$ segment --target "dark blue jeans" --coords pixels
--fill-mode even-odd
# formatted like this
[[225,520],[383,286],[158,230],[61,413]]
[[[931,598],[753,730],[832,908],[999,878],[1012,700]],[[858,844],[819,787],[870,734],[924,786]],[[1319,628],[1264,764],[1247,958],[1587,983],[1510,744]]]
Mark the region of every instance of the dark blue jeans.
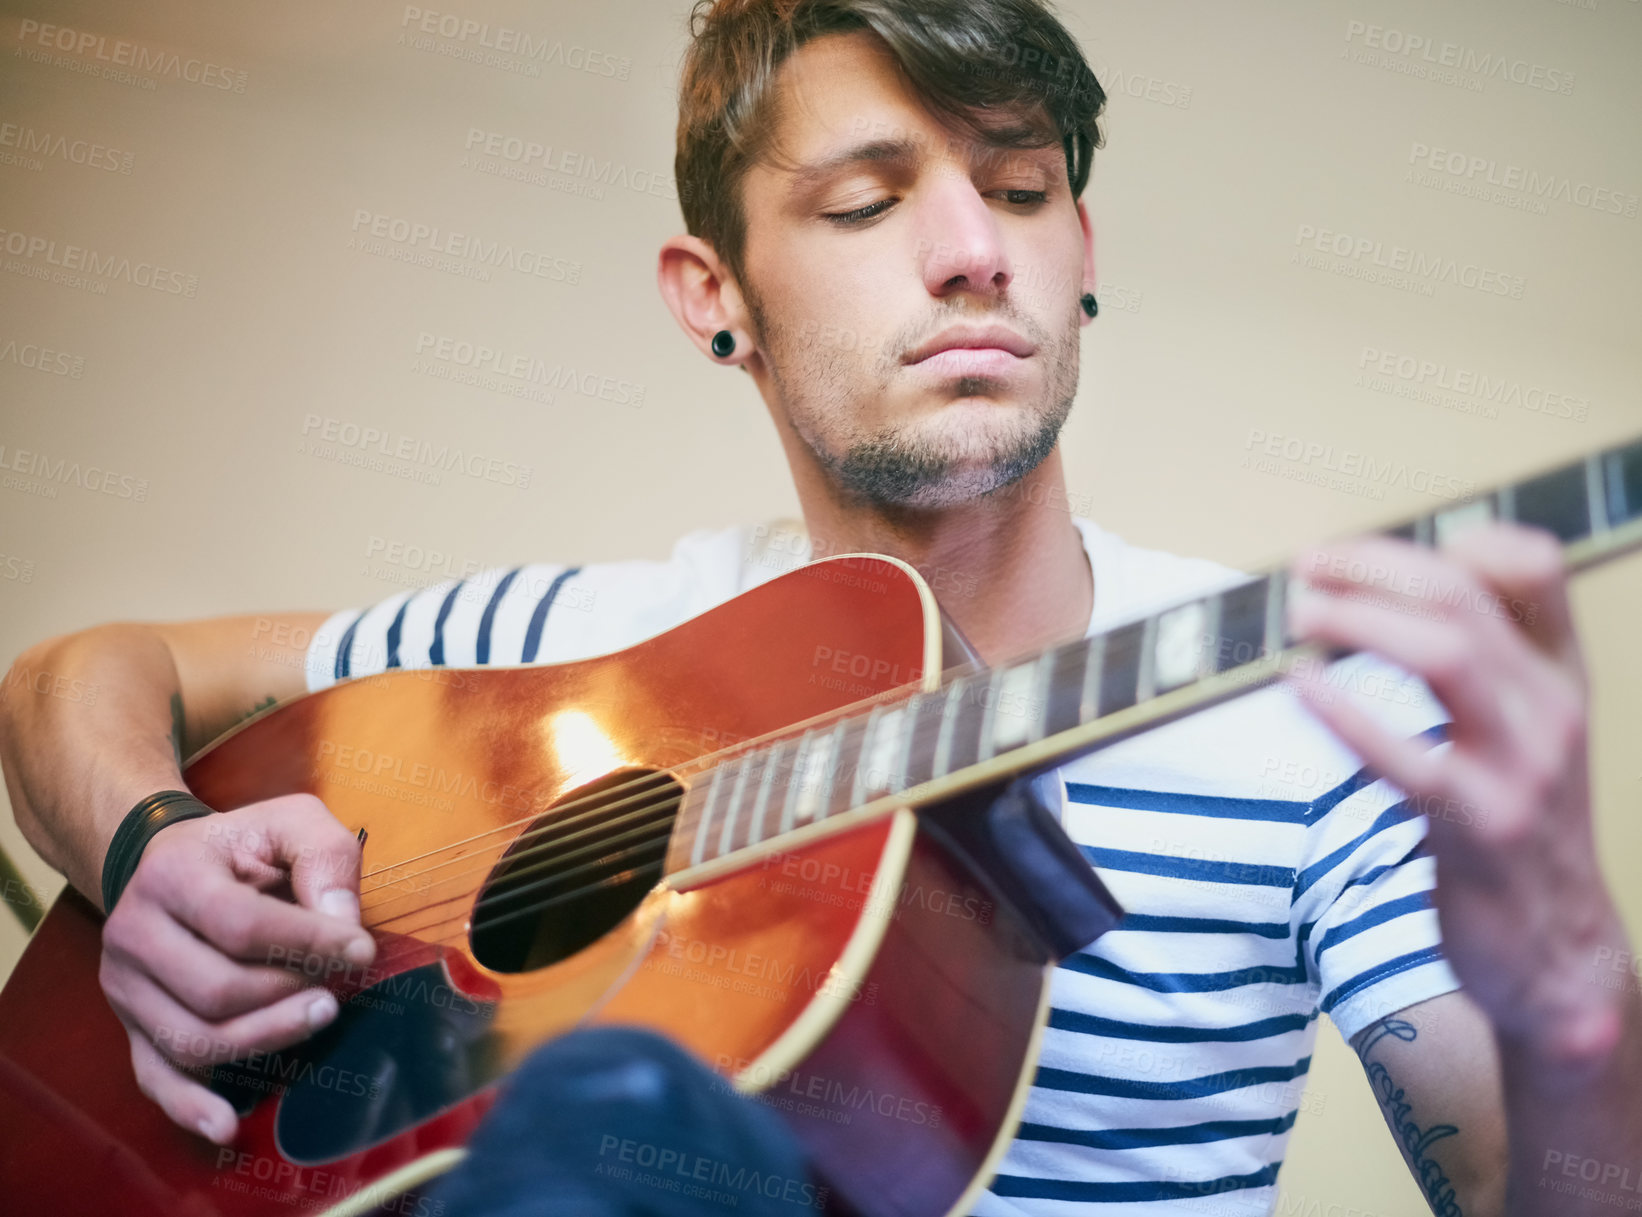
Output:
[[466,1159],[435,1185],[415,1210],[426,1217],[720,1217],[727,1212],[750,1217],[817,1217],[827,1202],[827,1190],[809,1175],[801,1147],[772,1111],[733,1092],[728,1083],[666,1038],[633,1028],[601,1028],[572,1032],[541,1047],[516,1072],[470,1142]]

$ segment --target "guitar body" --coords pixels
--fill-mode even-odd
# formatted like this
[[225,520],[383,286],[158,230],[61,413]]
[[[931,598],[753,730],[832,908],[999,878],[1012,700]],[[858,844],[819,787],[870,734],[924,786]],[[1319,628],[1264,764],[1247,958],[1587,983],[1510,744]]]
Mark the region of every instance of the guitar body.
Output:
[[101,916],[71,889],[53,905],[0,996],[0,1190],[7,1212],[165,1217],[428,1211],[412,1190],[452,1165],[510,1071],[538,1044],[579,1026],[632,1023],[669,1035],[781,1115],[806,1145],[837,1206],[874,1217],[924,1217],[959,1211],[986,1181],[1013,1132],[1034,1065],[1052,953],[969,850],[907,808],[707,867],[680,866],[667,830],[681,789],[705,771],[700,758],[914,680],[932,684],[942,666],[939,615],[922,580],[893,560],[843,558],[795,570],[627,651],[555,666],[389,671],[285,702],[221,738],[186,767],[189,788],[221,811],[289,792],[312,792],[351,830],[365,830],[362,912],[379,945],[376,962],[356,974],[318,975],[305,960],[285,961],[344,996],[339,1020],[306,1044],[217,1072],[219,1085],[244,1113],[237,1143],[222,1149],[175,1127],[134,1086],[127,1038],[97,986]]

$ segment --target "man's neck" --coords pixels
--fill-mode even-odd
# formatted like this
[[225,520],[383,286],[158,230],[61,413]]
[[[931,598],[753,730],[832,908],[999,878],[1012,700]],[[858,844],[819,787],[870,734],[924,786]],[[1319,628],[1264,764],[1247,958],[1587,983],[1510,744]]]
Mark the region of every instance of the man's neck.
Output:
[[1024,479],[983,499],[936,511],[895,512],[843,502],[814,467],[795,469],[795,482],[815,557],[862,551],[896,556],[920,571],[941,605],[986,663],[993,665],[1084,635],[1092,612],[1093,578],[1082,539],[1071,519],[1058,447]]

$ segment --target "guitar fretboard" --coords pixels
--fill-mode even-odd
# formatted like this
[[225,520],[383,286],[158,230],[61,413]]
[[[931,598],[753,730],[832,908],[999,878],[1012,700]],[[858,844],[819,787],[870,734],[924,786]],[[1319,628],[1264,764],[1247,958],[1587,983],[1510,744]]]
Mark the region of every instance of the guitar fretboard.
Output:
[[[1286,632],[1288,577],[1281,568],[1090,637],[1055,647],[1017,662],[958,676],[929,692],[879,698],[868,709],[841,712],[803,732],[725,759],[692,782],[681,805],[666,868],[671,872],[719,859],[893,795],[900,795],[978,767],[1019,772],[1065,761],[1096,746],[1085,726],[1214,680],[1223,688],[1241,669],[1271,671],[1272,660],[1296,644]],[[1513,521],[1545,529],[1562,541],[1571,567],[1584,566],[1642,542],[1642,443],[1641,439],[1385,529],[1383,533],[1424,545],[1440,545],[1460,530],[1486,520]]]

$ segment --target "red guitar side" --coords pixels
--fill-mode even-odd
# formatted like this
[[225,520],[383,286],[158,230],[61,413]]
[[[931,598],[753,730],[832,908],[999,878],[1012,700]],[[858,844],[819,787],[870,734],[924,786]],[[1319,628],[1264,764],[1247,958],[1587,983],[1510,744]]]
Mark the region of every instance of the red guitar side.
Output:
[[932,689],[942,667],[940,618],[926,586],[902,563],[857,557],[824,561],[780,577],[654,639],[615,654],[556,666],[388,672],[286,702],[221,738],[187,765],[188,786],[221,811],[287,792],[313,792],[350,828],[367,830],[362,908],[380,949],[371,970],[324,978],[348,998],[336,1024],[295,1051],[249,1061],[218,1079],[247,1112],[236,1145],[222,1149],[175,1127],[134,1086],[126,1036],[97,987],[101,916],[72,890],[56,901],[0,996],[0,1192],[10,1213],[225,1217],[429,1211],[411,1189],[451,1166],[510,1070],[538,1043],[577,1026],[619,1022],[651,1027],[677,1039],[793,1126],[839,1202],[874,1217],[910,1217],[964,1211],[1014,1134],[1045,1012],[1048,964],[1066,950],[1027,907],[1015,849],[1064,862],[1068,886],[1099,892],[1052,822],[1015,817],[1037,844],[1006,846],[953,824],[982,824],[998,802],[996,784],[947,801],[946,819],[900,807],[788,834],[693,867],[678,800],[738,746],[915,680]]

